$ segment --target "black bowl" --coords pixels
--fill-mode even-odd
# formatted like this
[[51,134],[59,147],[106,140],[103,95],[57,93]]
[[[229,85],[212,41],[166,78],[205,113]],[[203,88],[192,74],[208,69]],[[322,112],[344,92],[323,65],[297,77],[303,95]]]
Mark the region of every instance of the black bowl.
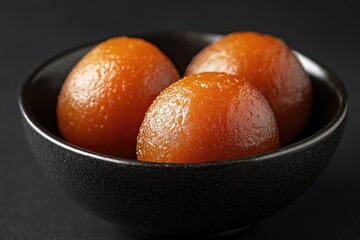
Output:
[[[54,179],[76,202],[96,215],[121,227],[124,231],[143,236],[166,235],[205,235],[212,236],[240,229],[273,214],[291,203],[308,188],[324,169],[333,154],[342,133],[348,108],[346,91],[341,83],[333,73],[303,55],[296,53],[311,78],[314,91],[314,104],[311,119],[306,129],[296,142],[272,152],[247,158],[210,163],[184,164],[168,164],[148,163],[108,156],[89,151],[70,144],[62,139],[57,129],[55,112],[57,96],[65,77],[77,61],[97,43],[93,43],[73,49],[50,60],[40,67],[24,82],[20,96],[20,105],[28,141],[40,163],[48,175]],[[221,36],[216,34],[188,32],[170,32],[138,35],[156,44],[170,57],[179,69],[183,71],[193,55],[207,45]]]

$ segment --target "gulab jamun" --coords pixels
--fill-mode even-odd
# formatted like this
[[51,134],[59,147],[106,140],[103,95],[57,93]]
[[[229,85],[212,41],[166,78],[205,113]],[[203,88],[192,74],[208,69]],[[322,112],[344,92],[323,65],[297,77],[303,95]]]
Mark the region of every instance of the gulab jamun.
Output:
[[160,93],[148,110],[141,125],[137,141],[137,156],[139,161],[170,163],[183,163],[210,162],[250,156],[279,148],[279,135],[276,120],[273,112],[264,96],[252,85],[240,77],[224,73],[209,72],[205,73],[190,75],[174,83]]
[[278,125],[280,136],[280,141],[282,145],[290,143],[305,127],[311,114],[312,98],[312,88],[310,79],[295,55],[285,42],[278,38],[268,35],[261,34],[254,32],[237,32],[226,35],[218,41],[206,47],[196,55],[188,66],[186,71],[186,75],[212,71],[217,72],[224,72],[240,76],[245,78],[258,89],[265,96],[274,112]]
[[80,147],[100,153],[132,159],[136,159],[136,140],[139,128],[145,113],[152,102],[161,91],[172,83],[180,78],[177,70],[167,56],[154,45],[142,39],[126,37],[116,37],[103,42],[98,45],[85,55],[72,70],[65,81],[58,96],[57,113],[58,127],[64,139],[69,142]]

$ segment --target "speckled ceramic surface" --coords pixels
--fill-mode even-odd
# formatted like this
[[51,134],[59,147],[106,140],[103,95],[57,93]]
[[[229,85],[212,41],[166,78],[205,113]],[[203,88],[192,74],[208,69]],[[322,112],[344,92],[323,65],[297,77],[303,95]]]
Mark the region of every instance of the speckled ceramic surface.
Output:
[[[242,228],[271,215],[288,205],[304,192],[319,175],[326,166],[336,148],[343,130],[348,106],[346,93],[342,84],[331,72],[304,56],[297,53],[300,60],[311,77],[314,89],[314,107],[310,122],[303,134],[296,142],[273,152],[249,158],[232,160],[215,163],[189,164],[163,164],[147,163],[106,156],[78,148],[62,140],[56,128],[55,106],[60,87],[67,74],[74,65],[94,44],[90,44],[67,52],[50,60],[33,73],[24,84],[20,95],[20,105],[24,121],[27,139],[44,170],[80,205],[100,217],[116,224],[125,231],[142,236],[167,235],[205,235],[209,236]],[[158,45],[174,62],[182,72],[195,53],[221,35],[186,32],[173,33],[161,33],[138,35]]]

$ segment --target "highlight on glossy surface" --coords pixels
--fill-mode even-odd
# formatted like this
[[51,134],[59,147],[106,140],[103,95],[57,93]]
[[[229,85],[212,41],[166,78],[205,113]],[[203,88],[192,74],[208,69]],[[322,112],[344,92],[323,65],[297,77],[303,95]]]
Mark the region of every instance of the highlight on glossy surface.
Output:
[[218,41],[206,47],[193,58],[186,71],[186,75],[210,71],[221,72],[238,75],[245,78],[258,88],[268,101],[274,112],[278,124],[280,135],[280,141],[282,145],[290,143],[305,127],[311,114],[312,98],[312,88],[310,80],[307,74],[296,57],[291,50],[282,40],[269,35],[265,35],[254,32],[237,32],[226,35]]
[[158,94],[173,82],[179,79],[178,72],[172,63],[156,46],[142,39],[126,37],[116,37],[103,42],[98,45],[82,58],[70,73],[62,87],[58,100],[57,113],[58,127],[65,140],[75,145],[100,153],[132,159],[136,159],[136,137],[142,120],[147,109]]
[[153,162],[172,162],[179,163],[202,162],[209,162],[249,156],[276,149],[279,145],[279,136],[275,117],[267,101],[258,90],[242,78],[224,73],[211,72],[192,75],[186,77],[173,84],[162,92],[156,99],[147,112],[139,132],[137,146],[137,160]]

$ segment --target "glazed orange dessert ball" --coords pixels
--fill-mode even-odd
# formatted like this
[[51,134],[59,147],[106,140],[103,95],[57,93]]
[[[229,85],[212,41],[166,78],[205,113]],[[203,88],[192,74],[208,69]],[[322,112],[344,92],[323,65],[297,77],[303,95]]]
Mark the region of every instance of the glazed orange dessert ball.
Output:
[[187,76],[162,91],[148,110],[141,125],[137,141],[137,154],[138,160],[150,162],[177,163],[209,162],[249,156],[275,149],[279,147],[279,136],[275,117],[267,101],[257,89],[242,78],[230,74],[212,72]]
[[136,159],[136,139],[139,128],[146,111],[152,102],[161,91],[172,83],[180,78],[178,72],[170,60],[154,45],[142,39],[123,37],[116,37],[101,43],[84,56],[72,70],[64,83],[58,98],[57,111],[58,128],[65,140],[77,146],[101,153],[127,158]]
[[268,101],[274,112],[278,124],[280,135],[280,141],[282,145],[290,143],[305,127],[309,118],[311,113],[312,97],[312,89],[310,80],[299,61],[288,46],[281,40],[274,37],[253,32],[237,32],[225,36],[221,39],[205,48],[201,51],[193,58],[186,71],[186,75],[209,71],[222,72],[238,75],[247,79],[252,84],[258,88]]

